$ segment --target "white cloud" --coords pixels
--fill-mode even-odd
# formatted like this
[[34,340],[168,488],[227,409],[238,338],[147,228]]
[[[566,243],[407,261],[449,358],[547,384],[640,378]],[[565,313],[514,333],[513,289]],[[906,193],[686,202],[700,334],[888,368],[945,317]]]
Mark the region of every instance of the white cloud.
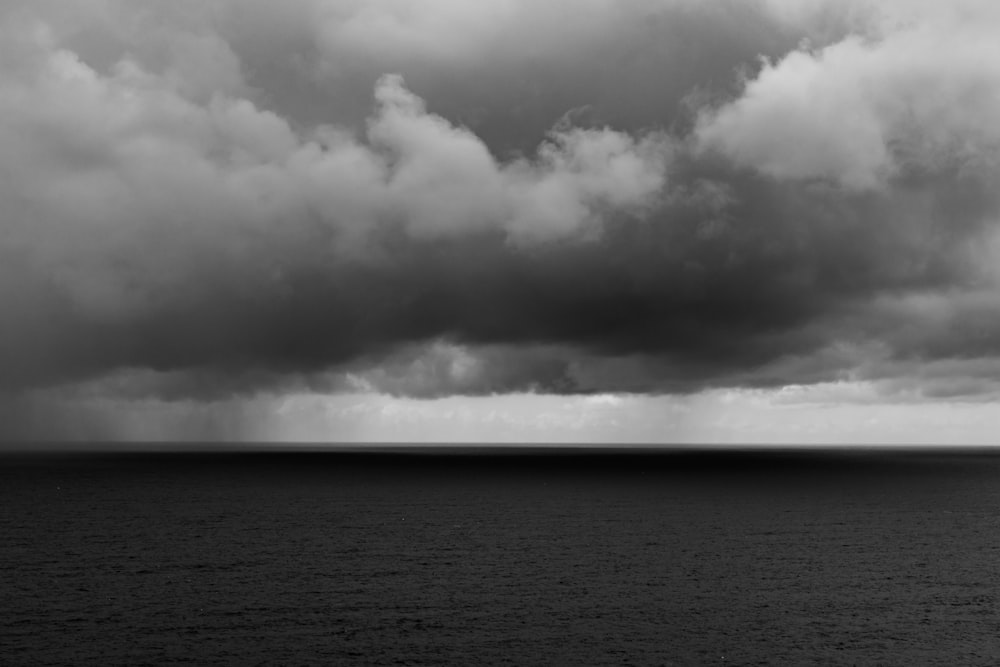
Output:
[[375,91],[381,110],[369,123],[368,135],[373,147],[388,155],[388,176],[379,200],[387,202],[415,235],[435,235],[457,233],[486,228],[504,227],[514,240],[547,240],[593,230],[604,211],[640,212],[654,204],[665,183],[670,144],[664,135],[653,134],[637,139],[609,129],[553,129],[548,142],[540,146],[536,160],[518,159],[506,164],[498,163],[486,147],[474,134],[426,111],[422,101],[404,88],[399,76],[382,77]]
[[993,6],[975,1],[948,3],[948,8],[927,8],[919,12],[887,12],[879,16],[880,34],[869,36],[850,35],[818,50],[800,49],[773,63],[766,63],[759,74],[747,82],[740,99],[702,116],[696,133],[702,148],[720,151],[737,162],[779,179],[827,179],[853,189],[877,188],[898,175],[946,170],[973,171],[995,167],[1000,153],[1000,132],[995,121],[1000,111],[1000,13]]
[[[0,4],[0,344],[0,384],[7,388],[103,374],[108,389],[123,366],[139,370],[129,427],[191,420],[193,434],[219,414],[219,434],[253,421],[234,398],[206,406],[153,400],[161,382],[175,398],[216,372],[218,396],[273,385],[238,378],[240,372],[274,375],[325,372],[351,390],[388,393],[372,414],[462,424],[467,434],[487,423],[525,432],[591,432],[595,438],[738,437],[742,427],[767,435],[766,415],[783,414],[796,432],[813,427],[784,409],[841,405],[845,418],[877,404],[996,396],[997,276],[945,266],[954,245],[980,242],[979,219],[995,215],[996,201],[966,201],[957,180],[995,181],[1000,144],[1000,5],[983,1],[765,0],[745,6],[685,0],[427,1],[417,10],[404,0],[81,1],[13,0]],[[730,370],[684,353],[727,324],[717,310],[740,311],[744,274],[767,294],[771,268],[801,262],[801,284],[766,301],[788,301],[790,318],[773,324],[777,338],[797,327],[796,290],[815,290],[822,315],[810,324],[821,342]],[[812,41],[762,67],[735,100],[701,116],[694,143],[781,181],[826,180],[855,191],[904,184],[884,199],[842,197],[834,188],[749,188],[727,165],[700,162],[662,132],[633,129],[682,119],[680,98],[693,86],[717,95],[738,60],[759,48],[778,54],[802,34]],[[701,381],[739,386],[829,380],[842,372],[846,382],[686,400],[600,395],[478,412],[476,398],[414,404],[398,396],[523,391],[690,389]],[[656,210],[659,227],[630,226],[615,247],[566,243],[599,236],[607,220]],[[610,113],[632,131],[603,126],[543,128],[571,108],[593,101],[597,120]],[[463,320],[443,311],[477,299],[484,292],[516,300],[536,289],[548,297],[494,310],[492,301]],[[823,226],[913,227],[914,234],[827,234]],[[719,409],[727,420],[684,431],[669,420]],[[648,312],[651,334],[632,355],[618,327],[645,327]],[[870,240],[877,248],[854,264],[838,242]],[[493,348],[422,340],[426,336],[499,340]],[[933,192],[917,181],[940,172],[960,176]],[[481,273],[447,265],[469,260],[502,258]],[[298,413],[294,399],[277,411],[276,425]],[[376,245],[388,238],[404,250],[379,255]],[[598,327],[580,337],[591,302]],[[673,191],[673,169],[686,170],[687,186]],[[497,327],[493,318],[524,319],[524,327]],[[496,241],[542,246],[520,254]],[[290,352],[313,328],[321,340]],[[995,267],[995,245],[977,261]],[[783,236],[800,218],[809,229]],[[438,267],[436,248],[450,252]],[[254,422],[247,432],[272,433]]]
[[240,94],[239,72],[202,32],[180,33],[159,70],[127,54],[100,72],[62,42],[73,31],[16,12],[0,16],[0,39],[5,56],[0,63],[0,198],[4,203],[0,254],[11,257],[0,266],[0,306],[17,325],[0,338],[0,356],[24,357],[17,345],[30,346],[40,328],[55,332],[63,327],[45,320],[49,308],[65,320],[118,323],[216,295],[227,300],[282,291],[285,265],[325,274],[338,256],[359,254],[358,240],[386,224],[398,224],[411,235],[423,238],[493,231],[523,244],[598,233],[604,217],[644,211],[655,203],[664,185],[671,147],[663,135],[632,136],[608,129],[555,129],[535,156],[499,161],[475,134],[432,113],[394,75],[381,78],[375,89],[376,104],[365,137],[339,126],[305,130]]

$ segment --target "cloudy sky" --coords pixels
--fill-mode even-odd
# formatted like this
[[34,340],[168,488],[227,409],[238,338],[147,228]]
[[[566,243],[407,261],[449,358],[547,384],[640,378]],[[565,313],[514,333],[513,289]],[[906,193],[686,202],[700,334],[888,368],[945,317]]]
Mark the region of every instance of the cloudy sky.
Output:
[[0,0],[0,438],[7,440],[245,440],[586,442],[979,443],[994,441],[1000,428],[1000,5],[992,1],[870,0],[227,0]]

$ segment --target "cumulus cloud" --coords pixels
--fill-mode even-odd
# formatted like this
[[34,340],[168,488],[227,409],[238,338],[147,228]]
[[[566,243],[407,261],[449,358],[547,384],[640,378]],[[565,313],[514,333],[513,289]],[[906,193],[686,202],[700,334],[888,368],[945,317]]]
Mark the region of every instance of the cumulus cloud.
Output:
[[990,364],[1000,350],[996,265],[998,146],[1000,12],[987,2],[696,2],[677,0],[460,3],[434,0],[418,11],[397,1],[91,2],[8,2],[0,10],[0,255],[0,387],[14,403],[33,389],[71,385],[70,394],[150,401],[218,400],[260,391],[370,391],[427,398],[454,394],[664,392],[860,381],[943,396],[992,391]]
[[421,100],[405,90],[399,77],[382,77],[375,88],[381,112],[369,124],[368,135],[374,149],[387,156],[384,181],[377,183],[368,199],[375,205],[385,206],[416,235],[435,235],[501,227],[517,240],[560,238],[595,226],[606,211],[639,212],[651,208],[664,185],[671,144],[661,134],[650,134],[639,139],[608,129],[561,128],[551,131],[550,140],[541,146],[535,160],[519,159],[503,165],[497,163],[485,145],[469,131],[452,126],[442,118],[428,114]]
[[879,35],[851,34],[820,49],[801,48],[766,66],[748,81],[740,98],[701,117],[696,134],[703,147],[719,150],[737,162],[779,179],[826,179],[847,187],[859,189],[879,187],[892,179],[950,170],[973,175],[996,168],[1000,139],[995,122],[1000,96],[1000,69],[996,68],[1000,15],[994,8],[974,1],[933,8],[925,4],[905,21],[898,11],[878,14]]
[[[45,24],[36,24],[7,46],[21,57],[9,60],[0,97],[3,155],[4,238],[7,308],[18,324],[8,330],[1,354],[7,361],[6,383],[64,376],[119,364],[201,363],[234,335],[213,311],[269,320],[282,303],[302,298],[295,281],[313,273],[315,298],[337,301],[334,264],[364,255],[367,236],[397,229],[420,239],[494,232],[516,243],[546,241],[600,232],[602,218],[649,210],[664,187],[671,146],[661,134],[649,133],[635,137],[606,128],[556,128],[535,155],[499,162],[473,133],[433,114],[393,75],[376,82],[374,110],[363,138],[336,126],[321,126],[305,134],[249,99],[218,93],[206,100],[175,84],[172,73],[149,72],[125,58],[103,76],[57,43]],[[180,359],[156,358],[167,348]],[[8,32],[25,26],[11,21]],[[155,333],[162,324],[171,334]],[[40,347],[38,335],[51,338]]]

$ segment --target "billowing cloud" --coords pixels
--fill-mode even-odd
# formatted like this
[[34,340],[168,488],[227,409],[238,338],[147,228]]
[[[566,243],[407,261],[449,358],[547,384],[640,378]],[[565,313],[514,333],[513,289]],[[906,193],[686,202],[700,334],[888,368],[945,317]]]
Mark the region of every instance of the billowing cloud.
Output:
[[799,49],[766,66],[748,82],[740,98],[702,117],[696,135],[703,146],[719,150],[739,163],[780,179],[826,179],[851,188],[874,188],[890,180],[951,171],[972,176],[996,169],[1000,137],[994,121],[1000,108],[1000,69],[996,64],[1000,50],[996,37],[1000,24],[1000,13],[989,4],[965,2],[933,7],[920,3],[918,12],[882,12],[876,35],[852,34],[820,49]]
[[[123,364],[204,364],[236,335],[219,317],[246,317],[275,328],[283,302],[307,318],[318,317],[316,335],[329,336],[331,315],[313,315],[315,308],[358,309],[366,294],[340,296],[351,273],[343,265],[374,261],[366,248],[374,237],[399,231],[416,240],[497,234],[503,243],[531,243],[597,233],[604,218],[641,213],[655,204],[665,186],[671,146],[661,134],[649,133],[635,137],[606,128],[556,128],[535,155],[499,162],[473,133],[430,113],[396,76],[385,76],[375,84],[375,109],[363,138],[335,126],[320,126],[304,136],[280,117],[246,99],[219,94],[200,104],[174,85],[172,77],[143,71],[134,61],[122,60],[104,77],[55,43],[42,25],[21,41],[21,61],[11,60],[9,80],[0,92],[4,153],[5,249],[10,312],[18,315],[0,354],[8,359],[7,383],[62,376]],[[344,334],[330,336],[330,360],[344,354]]]
[[994,361],[1000,354],[997,254],[1000,69],[1000,13],[987,2],[693,2],[688,0],[426,3],[419,12],[403,1],[162,2],[78,2],[9,2],[0,9],[0,270],[0,386],[8,406],[50,389],[86,399],[218,402],[262,392],[358,392],[441,399],[450,395],[664,393],[867,381],[882,395],[950,397],[993,393]]

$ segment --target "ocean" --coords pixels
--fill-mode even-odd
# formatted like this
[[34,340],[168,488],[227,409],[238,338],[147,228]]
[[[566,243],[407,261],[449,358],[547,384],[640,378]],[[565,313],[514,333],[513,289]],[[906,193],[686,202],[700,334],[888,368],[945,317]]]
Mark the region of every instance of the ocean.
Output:
[[800,450],[424,449],[382,451],[50,454],[0,454],[0,665],[1000,665],[1000,452],[961,450]]

